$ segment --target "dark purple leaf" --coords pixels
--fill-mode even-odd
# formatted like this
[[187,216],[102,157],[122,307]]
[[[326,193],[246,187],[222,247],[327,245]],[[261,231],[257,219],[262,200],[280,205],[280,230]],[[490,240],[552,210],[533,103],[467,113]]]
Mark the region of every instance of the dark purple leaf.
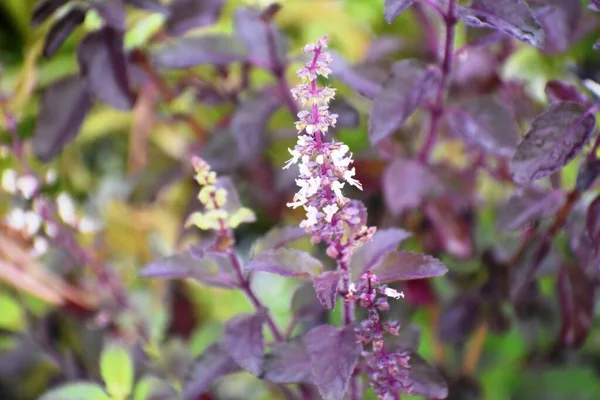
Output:
[[167,7],[162,4],[160,0],[125,0],[125,3],[137,8],[150,11],[156,12],[165,15],[169,15],[170,11]]
[[296,289],[292,297],[291,305],[291,309],[295,317],[302,319],[310,319],[315,318],[323,314],[324,310],[322,305],[316,295],[315,289],[312,283],[304,282]]
[[463,105],[452,109],[447,115],[447,120],[452,129],[463,137],[467,142],[480,148],[489,154],[506,157],[512,156],[520,138],[519,129],[509,109],[493,97],[489,96],[483,96],[469,101]]
[[221,349],[218,344],[213,344],[202,354],[194,364],[189,378],[185,383],[183,389],[183,398],[186,400],[196,400],[201,395],[209,390],[215,380],[223,376],[239,371],[240,367],[235,362],[231,356]]
[[574,264],[568,267],[564,266],[560,269],[557,282],[557,287],[562,317],[561,339],[566,346],[570,348],[575,348],[579,347],[583,344],[589,333],[594,314],[595,296],[595,292],[593,284],[585,274],[583,269]]
[[[414,160],[397,159],[387,167],[383,175],[382,190],[388,209],[395,215],[399,215],[405,211],[420,206],[423,200],[429,195],[439,191],[440,185],[434,174],[430,171],[422,164]],[[410,191],[405,189],[410,187]]]
[[389,24],[413,4],[416,0],[385,0],[384,7],[384,13],[386,21]]
[[226,128],[221,129],[216,129],[211,139],[201,150],[200,156],[207,161],[218,174],[227,174],[231,173],[242,164],[242,159],[239,155],[240,151],[238,144],[230,129]]
[[417,353],[413,353],[410,357],[409,363],[411,367],[410,374],[410,378],[412,382],[412,389],[411,394],[423,396],[427,398],[438,399],[444,399],[448,397],[448,387],[446,382],[442,376],[435,367],[430,364]]
[[85,79],[88,91],[104,102],[120,110],[130,110],[133,106],[135,99],[130,89],[127,60],[123,48],[123,34],[108,26],[98,31],[91,33],[80,42],[77,52],[81,75]]
[[582,10],[581,2],[569,0],[530,0],[529,4],[533,11],[536,18],[540,23],[544,29],[545,37],[543,49],[545,53],[552,54],[564,52],[570,47],[581,22]]
[[545,91],[546,95],[549,101],[555,103],[565,101],[571,101],[581,103],[586,103],[587,99],[586,95],[579,91],[579,89],[574,85],[570,83],[562,81],[556,80],[551,80],[546,84]]
[[123,32],[126,30],[125,14],[125,10],[123,0],[104,0],[100,2],[93,2],[91,5],[99,14],[107,25],[118,31]]
[[389,73],[377,65],[367,65],[351,66],[341,55],[334,51],[330,51],[333,61],[331,65],[332,72],[332,76],[349,86],[365,97],[372,99],[376,97],[380,92],[383,84],[389,77]]
[[546,235],[528,247],[524,257],[525,261],[521,263],[520,267],[513,271],[511,278],[509,296],[512,301],[517,302],[521,301],[530,291],[536,275],[539,272],[548,256],[551,252],[552,248],[551,242]]
[[261,92],[251,95],[242,101],[238,106],[232,118],[230,126],[232,133],[238,144],[239,148],[239,156],[245,161],[251,160],[256,155],[264,148],[266,137],[265,133],[267,124],[271,116],[281,104],[277,97],[273,96],[268,93]]
[[335,305],[338,292],[338,287],[341,276],[341,271],[327,271],[313,279],[314,288],[318,299],[323,306],[324,307],[329,310],[333,309]]
[[576,189],[581,193],[587,190],[592,186],[596,179],[600,174],[600,160],[593,158],[586,158],[579,167],[576,182]]
[[362,348],[357,342],[354,326],[348,326],[341,328],[329,325],[321,325],[311,330],[304,335],[303,340],[310,358],[312,381],[317,387],[324,400],[338,400],[343,399]]
[[575,102],[564,102],[550,105],[549,109],[534,120],[530,129],[519,144],[511,162],[510,169],[514,181],[520,184],[527,184],[554,173],[573,159],[588,141],[594,129],[595,123],[594,114],[587,112],[587,108]]
[[42,0],[37,3],[34,8],[33,11],[31,22],[32,27],[36,27],[44,22],[56,11],[62,6],[67,3],[68,0]]
[[305,345],[299,337],[292,340],[275,344],[272,348],[271,352],[265,356],[262,375],[259,378],[276,383],[312,383],[311,364],[310,358]]
[[207,26],[215,22],[219,17],[224,1],[222,0],[174,0],[170,6],[170,12],[166,24],[168,32],[172,35],[181,35],[190,30]]
[[398,228],[391,228],[378,230],[373,236],[371,240],[360,247],[354,253],[350,261],[349,268],[352,273],[354,281],[357,279],[366,271],[371,269],[389,253],[397,249],[398,245],[411,236],[411,233]]
[[433,94],[441,78],[441,74],[438,68],[434,66],[429,66],[418,60],[409,59],[398,62],[393,66],[393,76],[383,83],[383,88],[374,99],[369,121],[369,134],[371,143],[375,145],[395,132],[416,110],[427,98]]
[[460,7],[458,12],[468,26],[493,28],[507,33],[538,48],[542,48],[544,41],[544,32],[542,27],[533,14],[525,0],[474,0],[470,7]]
[[586,233],[591,242],[596,244],[600,247],[600,196],[597,196],[591,204],[589,205],[586,216]]
[[338,115],[336,126],[336,128],[346,128],[353,129],[358,127],[360,123],[360,115],[357,109],[351,104],[343,98],[337,97],[330,105],[330,112]]
[[447,267],[440,261],[428,255],[420,254],[404,251],[395,251],[390,253],[378,264],[371,270],[377,276],[382,283],[437,277],[446,274],[448,271]]
[[600,0],[588,0],[588,8],[593,11],[598,12],[600,12]]
[[152,51],[154,64],[158,67],[162,68],[185,69],[203,64],[226,65],[239,61],[245,60],[248,54],[246,48],[237,37],[223,34],[208,34],[200,36],[191,36],[179,38],[166,42],[158,46]]
[[226,323],[221,345],[222,350],[226,351],[240,366],[254,375],[257,376],[261,373],[264,356],[264,343],[262,330],[265,319],[264,311],[253,315],[244,314],[235,316]]
[[259,66],[266,69],[271,69],[274,67],[282,64],[286,57],[289,45],[288,40],[277,28],[273,23],[268,23],[262,20],[259,10],[250,8],[242,7],[236,9],[234,16],[234,29],[237,35],[245,44],[248,50],[249,60],[252,64]]
[[468,340],[469,336],[475,329],[479,320],[481,308],[481,301],[477,296],[469,294],[457,295],[453,300],[445,304],[442,310],[438,323],[437,330],[440,340],[446,343],[458,345],[462,345]]
[[42,94],[39,114],[33,136],[33,147],[36,157],[42,161],[47,162],[60,152],[65,145],[75,138],[82,124],[85,117],[92,105],[91,99],[83,80],[77,76],[69,76],[53,83]]
[[532,187],[524,187],[516,190],[514,194],[498,209],[497,220],[497,227],[501,229],[516,230],[522,228],[524,225],[555,214],[558,210],[564,201],[564,195],[561,190],[549,191]]
[[53,56],[68,37],[85,19],[86,11],[80,8],[72,8],[69,12],[54,23],[47,35],[44,43],[43,52],[43,56],[48,59]]
[[461,213],[452,203],[452,198],[448,196],[440,196],[431,201],[427,202],[425,206],[425,213],[434,230],[436,236],[440,243],[447,252],[453,256],[462,259],[467,259],[471,256],[473,251],[472,237],[472,225],[469,219]]
[[284,227],[276,227],[272,229],[264,236],[256,240],[253,247],[253,253],[256,254],[263,251],[276,249],[287,245],[308,235],[308,233],[302,228],[295,226],[286,226]]
[[299,250],[284,248],[275,249],[262,252],[254,256],[245,267],[248,271],[262,271],[276,274],[281,276],[302,279],[312,279],[321,274],[323,267],[321,262],[307,253]]
[[365,57],[366,61],[374,62],[379,61],[388,57],[401,50],[404,46],[404,42],[398,36],[392,35],[383,35],[385,36],[375,37],[371,42]]
[[408,351],[417,351],[418,349],[421,338],[421,330],[418,325],[412,324],[403,324],[400,328],[397,336],[392,336],[392,335],[385,337],[385,343],[386,351],[391,352],[397,352],[402,353]]

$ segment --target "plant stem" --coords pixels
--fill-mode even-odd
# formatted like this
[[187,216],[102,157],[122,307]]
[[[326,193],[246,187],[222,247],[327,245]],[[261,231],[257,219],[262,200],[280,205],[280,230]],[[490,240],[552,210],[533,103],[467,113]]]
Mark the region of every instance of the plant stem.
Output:
[[457,21],[456,10],[457,0],[448,0],[448,8],[446,12],[442,14],[446,25],[445,46],[441,69],[442,75],[437,91],[435,103],[431,109],[431,119],[430,126],[427,137],[418,157],[418,160],[423,163],[427,162],[431,152],[437,141],[441,119],[444,113],[444,108],[445,98],[448,87],[453,64],[454,54],[455,28]]
[[477,367],[483,348],[488,331],[487,323],[485,322],[480,324],[468,346],[467,352],[462,365],[462,371],[465,376],[472,376],[475,374]]

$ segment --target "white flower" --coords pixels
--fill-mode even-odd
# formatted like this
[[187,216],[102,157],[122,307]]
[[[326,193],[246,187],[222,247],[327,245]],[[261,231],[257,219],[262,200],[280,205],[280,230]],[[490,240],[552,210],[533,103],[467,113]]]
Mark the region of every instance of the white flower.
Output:
[[50,185],[55,183],[57,178],[57,174],[55,170],[53,169],[49,169],[46,173],[44,179],[46,184],[50,184]]
[[87,233],[93,233],[97,232],[100,228],[101,226],[99,222],[95,220],[88,216],[83,216],[80,220],[78,226],[78,227],[79,232],[86,234]]
[[48,241],[42,237],[36,236],[34,239],[33,244],[33,248],[32,255],[36,256],[40,256],[44,254],[48,251],[49,247]]
[[23,230],[25,227],[25,211],[20,208],[13,208],[8,214],[5,218],[6,224],[12,228],[19,231]]
[[343,157],[348,153],[349,149],[347,145],[343,144],[337,149],[331,151],[331,158],[334,166],[340,169],[345,170],[352,162],[352,154],[348,157]]
[[316,161],[318,165],[319,163],[321,166],[324,162],[324,156],[321,154],[320,154],[316,157]]
[[26,175],[18,178],[16,184],[17,188],[22,194],[25,199],[30,199],[38,188],[39,184],[37,178],[32,175]]
[[384,293],[387,296],[395,299],[399,299],[400,297],[404,298],[404,294],[403,292],[399,292],[396,290],[392,288],[385,288]]
[[24,213],[25,230],[26,234],[30,237],[36,234],[40,228],[42,223],[41,217],[33,211],[29,210]]
[[286,162],[285,166],[282,168],[285,169],[289,168],[292,164],[296,164],[300,158],[302,154],[297,150],[295,149],[289,149],[288,147],[288,150],[292,156],[292,158]]
[[356,287],[355,283],[350,283],[349,287],[348,288],[349,293],[353,294],[356,293]]
[[58,227],[56,223],[46,221],[43,228],[47,236],[52,238],[56,236],[58,233]]
[[349,184],[354,186],[361,190],[362,190],[362,184],[357,180],[352,177],[355,175],[355,168],[353,168],[348,170],[344,171],[343,176],[344,178]]
[[327,222],[331,222],[333,217],[339,209],[339,207],[335,204],[329,204],[324,207],[323,210],[325,213],[325,219]]
[[332,189],[336,196],[341,202],[345,202],[345,200],[346,200],[341,191],[341,190],[344,186],[346,184],[338,181],[334,181],[331,185],[331,189]]
[[14,194],[17,189],[17,182],[18,176],[17,172],[13,169],[8,169],[3,172],[2,177],[2,181],[1,185],[4,190],[9,193]]
[[316,207],[312,206],[307,206],[309,207],[305,207],[306,213],[306,219],[304,220],[300,223],[300,227],[304,228],[308,228],[317,224],[318,223],[318,219],[319,213]]
[[75,205],[73,201],[69,195],[63,192],[58,195],[56,199],[57,209],[60,218],[67,224],[74,226],[77,224],[77,218]]

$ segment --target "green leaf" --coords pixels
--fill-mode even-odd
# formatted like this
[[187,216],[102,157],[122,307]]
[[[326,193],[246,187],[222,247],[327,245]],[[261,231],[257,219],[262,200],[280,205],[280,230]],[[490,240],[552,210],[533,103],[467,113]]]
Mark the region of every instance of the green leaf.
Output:
[[107,387],[108,391],[115,400],[125,400],[131,392],[133,383],[134,372],[132,362],[126,350],[117,346],[110,346],[103,351],[101,356],[100,367],[102,376]]
[[90,382],[75,382],[73,383],[69,383],[51,390],[42,395],[39,400],[110,400],[110,398],[98,384]]
[[10,296],[6,294],[0,293],[0,310],[3,310],[0,313],[0,329],[2,329],[14,332],[19,332],[25,330],[26,322],[24,312],[20,305]]

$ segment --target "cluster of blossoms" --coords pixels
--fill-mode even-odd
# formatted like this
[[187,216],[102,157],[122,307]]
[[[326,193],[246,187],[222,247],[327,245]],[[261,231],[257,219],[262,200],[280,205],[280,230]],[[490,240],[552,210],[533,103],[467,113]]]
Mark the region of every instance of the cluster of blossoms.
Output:
[[205,209],[205,212],[195,212],[190,215],[185,223],[186,227],[195,226],[202,230],[214,230],[225,232],[230,229],[234,229],[243,223],[252,222],[256,219],[255,214],[248,208],[236,206],[237,201],[231,201],[230,197],[236,195],[229,192],[226,184],[227,180],[218,179],[215,172],[211,170],[210,164],[197,157],[192,158],[192,164],[195,171],[195,179],[200,186],[202,186],[198,194],[198,199]]
[[335,127],[337,115],[329,113],[329,102],[335,97],[335,89],[328,87],[317,87],[317,79],[319,75],[327,78],[330,72],[331,56],[323,50],[327,48],[327,37],[323,37],[315,44],[305,45],[304,51],[313,57],[296,73],[301,79],[301,83],[291,91],[294,98],[304,109],[298,113],[296,125],[299,135],[297,143],[293,149],[288,149],[293,157],[285,164],[284,169],[298,163],[299,177],[295,182],[300,188],[288,206],[294,208],[303,207],[306,212],[306,217],[300,225],[312,234],[313,242],[325,241],[328,245],[328,255],[345,262],[356,247],[369,240],[376,230],[372,227],[367,228],[361,215],[361,207],[344,196],[342,190],[347,183],[362,190],[362,186],[355,178],[355,168],[349,168],[353,161],[348,145],[338,142],[326,142],[322,139],[330,126]]
[[402,293],[379,283],[377,276],[368,271],[361,276],[358,284],[352,284],[349,293],[345,296],[345,301],[357,301],[361,307],[367,310],[368,316],[356,329],[357,338],[363,346],[371,344],[372,350],[363,350],[363,355],[369,376],[369,383],[380,399],[396,399],[399,392],[410,393],[411,387],[409,357],[408,352],[389,352],[384,345],[384,334],[386,333],[397,336],[400,328],[398,321],[380,321],[379,311],[385,311],[389,309],[388,297],[397,298],[403,297]]

